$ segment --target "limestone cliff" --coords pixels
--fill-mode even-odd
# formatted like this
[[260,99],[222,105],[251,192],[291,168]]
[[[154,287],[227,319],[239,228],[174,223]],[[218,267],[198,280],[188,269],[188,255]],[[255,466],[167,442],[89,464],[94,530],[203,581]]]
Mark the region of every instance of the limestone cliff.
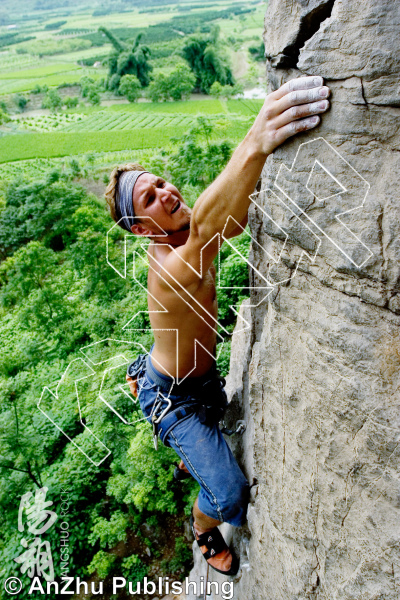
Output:
[[[400,2],[393,0],[270,0],[265,21],[267,76],[270,90],[303,73],[322,75],[332,90],[332,107],[317,130],[288,142],[266,161],[258,204],[251,212],[251,229],[254,240],[251,260],[259,272],[252,271],[253,292],[248,307],[241,307],[251,322],[251,329],[234,337],[229,385],[234,415],[247,419],[247,432],[232,444],[249,479],[254,484],[246,529],[223,528],[241,556],[242,568],[234,584],[236,600],[398,600],[400,596],[400,468],[400,404],[399,383],[400,345],[400,89]],[[195,578],[205,574],[205,564],[196,551]],[[265,279],[276,284],[266,300],[260,302],[265,294]],[[223,578],[210,570],[211,579],[222,582]]]

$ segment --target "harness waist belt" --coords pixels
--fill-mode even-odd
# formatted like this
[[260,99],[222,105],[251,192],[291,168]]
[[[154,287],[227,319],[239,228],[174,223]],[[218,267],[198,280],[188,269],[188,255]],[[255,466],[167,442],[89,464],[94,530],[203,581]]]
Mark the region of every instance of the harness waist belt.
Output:
[[169,398],[170,394],[180,396],[189,396],[188,401],[175,408],[171,407],[162,418],[160,422],[153,422],[153,430],[157,436],[157,432],[163,441],[178,422],[186,420],[194,413],[198,413],[200,422],[211,425],[220,421],[227,406],[227,398],[224,390],[225,380],[219,373],[215,364],[202,376],[188,378],[178,385],[173,378],[158,372],[152,363],[150,355],[138,355],[136,360],[128,366],[127,373],[134,378],[144,369],[149,379],[164,393],[166,398]]
[[218,373],[215,364],[204,375],[197,377],[187,378],[179,384],[175,383],[173,378],[166,375],[162,377],[157,372],[153,366],[149,353],[146,357],[146,370],[150,379],[163,391],[176,395],[189,395],[198,396],[202,393],[202,389],[205,383],[217,377]]

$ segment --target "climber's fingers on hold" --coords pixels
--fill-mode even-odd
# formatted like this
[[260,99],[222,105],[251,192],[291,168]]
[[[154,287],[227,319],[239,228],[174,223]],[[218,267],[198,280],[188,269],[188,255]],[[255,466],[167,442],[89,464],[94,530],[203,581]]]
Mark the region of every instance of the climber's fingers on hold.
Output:
[[292,79],[267,97],[264,107],[265,115],[273,131],[274,148],[290,137],[299,133],[316,127],[320,121],[318,114],[326,111],[330,107],[327,98],[330,94],[329,88],[323,85],[323,78],[314,76]]
[[324,85],[323,78],[319,76],[306,76],[293,79],[287,82],[275,91],[269,95],[275,100],[279,100],[292,92],[304,91],[312,89],[316,89]]
[[275,134],[275,140],[278,146],[281,144],[290,137],[297,134],[311,129],[317,126],[320,122],[320,118],[317,114],[315,116],[293,121],[286,125],[278,129]]
[[270,112],[272,117],[280,115],[289,109],[293,109],[299,105],[319,103],[322,100],[330,95],[330,91],[328,87],[323,85],[323,79],[320,77],[305,77],[292,80],[282,86],[275,92],[270,95],[272,104]]
[[325,112],[329,107],[329,100],[320,100],[319,101],[310,103],[293,106],[289,108],[277,117],[276,118],[276,127],[280,128],[295,121],[299,119],[303,119],[310,116]]
[[312,104],[317,103],[329,96],[330,92],[329,88],[326,86],[322,86],[306,90],[299,90],[290,92],[276,102],[274,107],[277,112],[277,115],[281,114],[286,111],[297,106],[311,103]]

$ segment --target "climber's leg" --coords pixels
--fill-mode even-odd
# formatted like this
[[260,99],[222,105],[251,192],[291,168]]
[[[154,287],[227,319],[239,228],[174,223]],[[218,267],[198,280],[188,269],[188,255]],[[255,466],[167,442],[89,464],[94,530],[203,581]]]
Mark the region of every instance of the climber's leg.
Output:
[[198,509],[207,517],[219,522],[227,522],[237,527],[244,523],[246,516],[249,494],[249,485],[224,438],[217,424],[210,426],[200,422],[198,414],[194,413],[187,419],[178,423],[168,435],[166,441],[178,454],[193,477],[197,480],[201,487],[198,499]]

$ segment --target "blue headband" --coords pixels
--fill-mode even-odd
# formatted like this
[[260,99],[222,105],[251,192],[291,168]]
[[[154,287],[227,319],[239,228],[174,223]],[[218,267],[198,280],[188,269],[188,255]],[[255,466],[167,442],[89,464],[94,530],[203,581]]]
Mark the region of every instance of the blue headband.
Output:
[[141,175],[149,172],[145,171],[139,171],[133,170],[124,172],[119,176],[116,198],[122,218],[118,224],[127,231],[131,232],[131,227],[134,222],[135,215],[133,205],[133,190],[137,180]]

